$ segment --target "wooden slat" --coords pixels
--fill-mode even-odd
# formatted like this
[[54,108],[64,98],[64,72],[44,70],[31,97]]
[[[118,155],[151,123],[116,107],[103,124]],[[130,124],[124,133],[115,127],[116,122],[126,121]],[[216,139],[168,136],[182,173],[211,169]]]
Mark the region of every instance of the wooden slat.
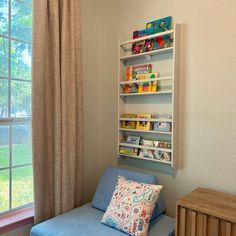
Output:
[[226,229],[225,236],[231,236],[231,224],[232,226],[231,222],[226,222]]
[[195,236],[196,234],[196,213],[197,212],[193,211],[191,213],[191,236]]
[[177,236],[185,236],[186,224],[185,225],[186,221],[186,209],[182,207],[179,207],[179,218],[178,231]]
[[229,236],[235,236],[236,234],[236,223],[232,223],[231,226],[231,235]]
[[219,236],[226,236],[226,224],[227,222],[223,220],[220,220],[219,225]]
[[207,234],[207,215],[206,215],[202,213],[196,212],[196,222],[195,231],[196,231],[195,235],[198,236],[206,236]]
[[192,220],[192,210],[190,209],[186,209],[186,217],[185,232],[186,236],[191,236],[191,232]]
[[210,235],[218,236],[219,230],[219,219],[212,216],[208,216],[207,225],[207,235],[212,236]]
[[202,232],[202,236],[206,236],[207,234],[207,215],[204,214],[203,217],[203,223]]

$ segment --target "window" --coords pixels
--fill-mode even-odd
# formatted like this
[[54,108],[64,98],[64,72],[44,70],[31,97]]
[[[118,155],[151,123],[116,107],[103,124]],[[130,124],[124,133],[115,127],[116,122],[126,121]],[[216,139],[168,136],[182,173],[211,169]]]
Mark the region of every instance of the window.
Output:
[[32,158],[31,141],[31,50],[32,28],[32,4],[31,0],[0,0],[0,214],[31,204],[33,200]]

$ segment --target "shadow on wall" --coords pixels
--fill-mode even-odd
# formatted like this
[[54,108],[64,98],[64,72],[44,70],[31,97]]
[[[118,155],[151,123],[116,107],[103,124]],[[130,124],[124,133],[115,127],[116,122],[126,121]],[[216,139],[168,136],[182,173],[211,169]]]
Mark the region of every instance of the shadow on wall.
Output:
[[186,116],[185,118],[186,110],[186,93],[187,91],[186,86],[187,88],[186,81],[187,83],[186,76],[186,69],[188,66],[187,61],[188,63],[187,57],[187,53],[188,47],[187,49],[185,41],[186,42],[188,41],[187,36],[186,24],[182,23],[181,22],[180,33],[180,46],[179,77],[179,117],[178,138],[178,169],[184,169],[184,161],[186,158],[186,152],[185,154],[186,149],[185,145],[186,135]]
[[174,169],[169,165],[162,163],[153,162],[148,160],[144,160],[134,159],[126,157],[122,157],[118,159],[118,166],[124,166],[122,165],[133,167],[131,168],[135,168],[149,170],[162,173],[175,177],[177,171]]
[[188,67],[187,62],[187,51],[188,49],[184,43],[188,41],[187,38],[187,32],[185,24],[181,23],[180,34],[180,47],[179,82],[179,112],[178,145],[178,164],[177,169],[174,169],[170,166],[163,163],[157,163],[146,160],[141,160],[123,157],[118,159],[118,165],[126,165],[140,169],[155,171],[175,177],[178,169],[183,169],[186,156],[185,150],[186,150],[185,144],[186,136],[186,128],[185,130],[186,124],[186,116],[185,118],[186,110],[186,98],[185,100],[187,90],[186,87],[187,87],[186,72],[186,67]]

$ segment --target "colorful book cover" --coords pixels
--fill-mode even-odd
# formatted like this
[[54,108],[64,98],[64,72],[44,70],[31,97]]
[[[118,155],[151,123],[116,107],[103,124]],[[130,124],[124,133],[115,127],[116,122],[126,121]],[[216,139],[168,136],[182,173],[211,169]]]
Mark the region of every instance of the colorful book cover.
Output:
[[156,92],[158,89],[158,83],[159,82],[156,81],[152,82],[151,91],[152,92]]
[[154,151],[145,149],[140,149],[139,154],[140,157],[142,157],[154,159]]
[[[153,43],[152,40],[148,39],[147,40],[143,40],[132,44],[132,54],[137,54],[145,52],[151,51],[153,47]],[[133,34],[133,39],[136,39],[141,37],[148,36],[150,33],[148,29],[142,29],[144,30],[134,31]]]
[[126,142],[132,144],[139,145],[140,143],[140,141],[141,137],[137,136],[129,136],[128,135],[127,140]]
[[156,33],[163,32],[171,29],[171,18],[173,17],[169,16],[164,18],[163,18],[153,21],[147,23],[146,25],[146,29],[149,30],[151,30],[151,32],[149,31],[149,33],[155,34]]
[[136,127],[136,129],[141,130],[150,130],[150,122],[148,121],[138,121]]
[[145,73],[143,74],[138,74],[136,78],[139,80],[154,79],[159,77],[159,73]]
[[130,147],[120,146],[119,154],[120,152],[120,154],[129,155],[133,155],[137,153],[137,150],[134,150],[137,148]]
[[151,40],[153,40],[153,50],[161,49],[163,48],[167,48],[171,46],[171,42],[172,42],[170,34],[167,35],[159,36]]
[[142,118],[147,119],[151,118],[151,114],[147,113],[141,113],[137,115],[138,118]]
[[153,130],[157,131],[166,132],[170,132],[171,130],[171,123],[169,122],[154,122],[153,125]]
[[[170,45],[171,40],[170,39],[170,35],[166,35],[162,37],[158,37],[150,39],[143,40],[132,44],[132,54],[137,54],[147,52],[158,49],[159,49],[171,46]],[[164,18],[149,22],[146,25],[146,29],[134,31],[133,34],[133,39],[135,39],[162,32],[167,31],[171,29],[171,20],[172,18],[173,17],[169,16]]]
[[148,77],[153,78],[155,78],[159,76],[159,73],[152,73],[152,64],[141,64],[143,65],[130,66],[126,66],[125,71],[125,79],[126,81],[135,80],[139,79],[139,75],[140,76],[144,74]]
[[138,65],[132,66],[132,78],[135,79],[140,75],[143,74],[147,74],[152,73],[152,64],[140,64],[142,65]]
[[137,114],[125,113],[120,116],[123,118],[137,118]]
[[132,80],[132,66],[126,66],[125,71],[125,80],[128,81]]
[[136,122],[132,121],[121,121],[121,128],[130,129],[135,129],[136,127]]

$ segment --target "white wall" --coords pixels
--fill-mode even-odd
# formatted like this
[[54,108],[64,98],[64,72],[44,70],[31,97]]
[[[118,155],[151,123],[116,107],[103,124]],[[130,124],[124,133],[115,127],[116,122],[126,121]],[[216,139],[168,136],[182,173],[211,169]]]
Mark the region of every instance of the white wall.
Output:
[[101,158],[101,132],[102,134],[101,125],[102,116],[101,97],[102,91],[101,87],[102,65],[102,46],[101,48],[102,40],[102,5],[99,0],[88,1],[86,0],[81,0],[82,28],[82,46],[83,66],[84,92],[84,111],[85,115],[84,128],[85,151],[84,156],[84,199],[91,199],[91,197],[97,184],[95,180],[99,178],[101,169],[100,166]]
[[[176,199],[197,187],[202,186],[230,193],[236,194],[236,110],[236,0],[223,1],[203,0],[196,1],[182,0],[168,0],[164,1],[156,0],[105,0],[101,1],[83,0],[83,24],[84,31],[83,39],[84,43],[83,57],[85,100],[85,138],[86,142],[85,149],[85,201],[91,200],[99,177],[103,169],[108,165],[117,165],[116,155],[117,135],[117,43],[118,37],[125,39],[131,38],[133,30],[143,29],[147,21],[153,20],[169,15],[173,16],[174,22],[181,22],[180,95],[179,153],[179,164],[180,168],[176,173],[143,161],[121,162],[122,167],[146,171],[156,174],[159,180],[164,186],[164,193],[167,203],[169,215],[174,215]],[[85,25],[85,21],[90,30]]]

